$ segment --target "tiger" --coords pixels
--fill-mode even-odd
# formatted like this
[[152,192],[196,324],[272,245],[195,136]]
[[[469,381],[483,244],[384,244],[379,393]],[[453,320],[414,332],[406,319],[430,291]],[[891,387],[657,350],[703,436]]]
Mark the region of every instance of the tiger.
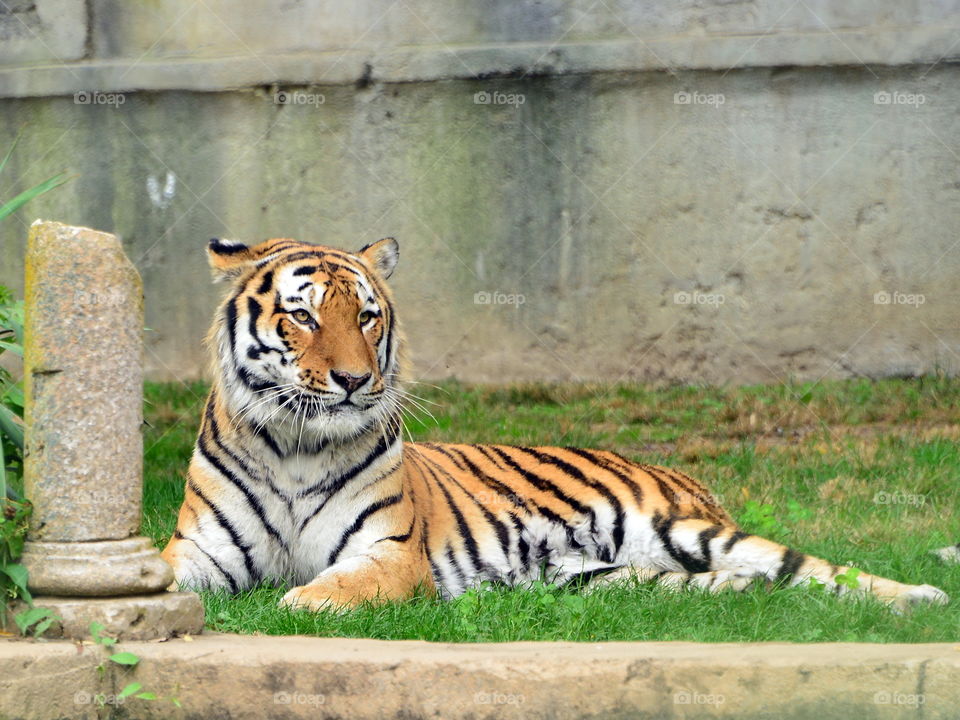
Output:
[[403,441],[405,342],[388,281],[399,260],[399,245],[393,237],[378,240],[353,253],[284,237],[251,245],[224,239],[210,240],[207,253],[215,278],[231,283],[207,337],[213,371],[175,529],[162,554],[175,571],[175,587],[239,592],[269,581],[285,586],[281,607],[345,611],[363,604],[401,601],[425,592],[448,600],[487,583],[522,588],[538,581],[587,590],[618,582],[638,581],[707,591],[742,590],[756,583],[773,587],[815,582],[839,594],[870,595],[899,610],[920,602],[947,603],[948,595],[932,585],[911,585],[861,572],[851,583],[847,566],[831,563],[742,530],[702,483],[675,469],[633,461],[611,451],[576,448]]
[[944,547],[933,551],[936,556],[946,563],[960,563],[960,543]]

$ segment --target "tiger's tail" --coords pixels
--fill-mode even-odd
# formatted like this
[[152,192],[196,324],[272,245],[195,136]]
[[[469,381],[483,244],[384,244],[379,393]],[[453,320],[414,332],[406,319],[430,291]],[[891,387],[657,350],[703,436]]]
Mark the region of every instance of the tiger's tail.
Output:
[[949,546],[933,551],[933,553],[943,561],[949,563],[960,563],[960,543]]
[[899,610],[924,602],[944,604],[950,601],[946,593],[930,585],[911,585],[867,573],[849,566],[833,564],[817,557],[802,553],[773,541],[704,519],[683,518],[659,519],[658,532],[670,555],[684,570],[656,570],[625,567],[596,579],[593,583],[600,584],[632,577],[642,581],[652,580],[672,587],[695,587],[710,591],[729,589],[744,590],[759,579],[770,585],[795,586],[805,584],[823,588],[838,595],[871,595]]

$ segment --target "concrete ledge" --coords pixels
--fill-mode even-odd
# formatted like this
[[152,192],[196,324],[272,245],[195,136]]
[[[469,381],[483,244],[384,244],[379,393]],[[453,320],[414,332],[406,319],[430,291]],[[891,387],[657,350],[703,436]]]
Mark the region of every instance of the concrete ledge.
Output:
[[213,92],[265,85],[342,85],[360,81],[413,82],[447,79],[546,74],[551,75],[668,70],[726,70],[739,67],[901,65],[938,63],[960,57],[960,47],[956,43],[958,28],[945,25],[859,30],[727,34],[632,37],[596,42],[552,42],[422,46],[384,49],[368,48],[291,54],[264,53],[212,58],[170,59],[113,59],[0,68],[0,97],[34,97],[67,95],[83,91],[110,93],[139,91],[187,90]]
[[122,686],[134,680],[158,696],[178,698],[181,710],[168,701],[123,700],[122,716],[142,718],[491,718],[693,718],[819,718],[955,718],[960,702],[960,645],[950,645],[610,643],[599,644],[539,643],[460,645],[294,637],[276,638],[207,634],[193,640],[121,645],[142,658],[135,671],[113,667],[101,681],[95,668],[101,660],[99,648],[68,643],[0,641],[0,718],[83,718],[97,715],[93,701],[99,692],[109,706]]
[[[59,638],[76,639],[89,638],[91,622],[97,622],[104,626],[106,635],[123,640],[148,640],[201,632],[204,624],[204,608],[199,596],[192,592],[160,592],[151,594],[100,598],[35,596],[35,606],[49,609],[59,618],[44,634],[44,638]],[[12,628],[16,614],[27,609],[25,604],[18,601],[8,613],[8,626]]]

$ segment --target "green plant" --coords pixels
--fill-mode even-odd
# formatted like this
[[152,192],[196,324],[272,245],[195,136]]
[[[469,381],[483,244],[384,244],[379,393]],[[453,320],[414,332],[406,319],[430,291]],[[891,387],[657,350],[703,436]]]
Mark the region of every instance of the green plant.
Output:
[[860,584],[858,577],[861,573],[861,570],[855,567],[851,567],[847,569],[846,573],[838,574],[834,579],[838,585],[844,585],[851,589],[857,589]]
[[[24,400],[22,383],[15,380],[7,369],[0,365],[0,595],[5,603],[20,596],[30,603],[31,598],[27,588],[27,570],[15,562],[20,556],[30,517],[30,504],[21,499],[23,463],[23,432],[22,417]],[[23,330],[23,303],[14,301],[8,289],[0,285],[0,355],[9,351],[22,356]],[[5,622],[6,614],[0,612],[0,622]]]
[[745,504],[740,517],[742,527],[753,533],[772,539],[778,539],[783,533],[785,529],[781,522],[775,515],[771,504],[761,504],[753,500],[749,500]]
[[[22,496],[24,431],[22,422],[24,399],[22,382],[16,380],[6,368],[0,366],[0,600],[0,610],[17,597],[22,598],[30,607],[15,616],[14,620],[23,634],[31,633],[36,637],[42,635],[58,617],[46,608],[32,606],[32,597],[27,587],[28,569],[15,561],[20,557],[29,525],[31,506]],[[0,286],[0,354],[10,352],[22,356],[24,309],[22,301],[15,301],[7,288]],[[6,612],[0,612],[0,625],[6,626]]]
[[786,523],[784,523],[775,515],[773,506],[769,504],[761,504],[753,500],[749,500],[745,503],[740,516],[741,524],[745,529],[773,540],[783,541],[788,537],[790,528],[810,519],[812,515],[812,511],[795,500],[789,500],[786,504]]
[[[14,620],[23,635],[30,633],[35,637],[39,637],[56,621],[60,619],[52,610],[42,607],[31,607],[15,615]],[[23,587],[24,599],[29,598],[29,593]],[[24,579],[27,573],[24,570]]]
[[[9,370],[0,365],[0,465],[3,469],[0,479],[0,497],[8,497],[7,489],[12,483],[17,486],[22,475],[22,457],[24,436],[22,420],[24,401],[22,382],[15,380]],[[15,302],[8,288],[0,286],[0,356],[8,352],[23,356],[23,302]]]
[[[20,556],[29,521],[30,505],[20,499],[23,462],[23,429],[22,425],[23,397],[22,383],[16,381],[8,370],[0,365],[0,594],[5,602],[21,596],[30,603],[31,599],[27,586],[27,570],[15,562]],[[23,305],[14,301],[8,289],[0,285],[0,355],[8,351],[22,356],[23,328]],[[6,613],[0,613],[0,621],[5,621]]]
[[[107,659],[113,664],[123,667],[132,668],[139,664],[141,658],[134,653],[127,651],[116,652],[117,639],[104,634],[105,628],[101,623],[91,622],[89,629],[94,643],[105,649],[109,654]],[[149,701],[159,699],[155,692],[144,691],[141,682],[129,682],[115,696],[116,700],[120,702],[131,696],[137,699]],[[99,694],[94,696],[95,701],[102,706],[105,702],[106,695]],[[96,668],[102,677],[106,672],[106,666],[103,662]],[[168,700],[177,707],[182,706],[177,698],[172,697]]]

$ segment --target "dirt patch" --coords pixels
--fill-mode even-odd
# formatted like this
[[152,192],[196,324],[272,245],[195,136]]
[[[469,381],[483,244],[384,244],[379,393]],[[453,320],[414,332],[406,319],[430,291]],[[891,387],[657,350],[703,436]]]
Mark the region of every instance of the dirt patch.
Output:
[[629,454],[658,455],[678,455],[685,461],[690,462],[717,457],[743,444],[752,444],[758,454],[781,448],[802,446],[813,441],[823,442],[826,449],[832,443],[841,445],[851,440],[860,443],[865,447],[875,447],[882,439],[892,437],[926,441],[937,439],[960,440],[960,425],[953,423],[915,423],[909,424],[884,422],[859,425],[807,425],[789,428],[776,428],[772,431],[758,430],[752,433],[724,432],[705,435],[685,435],[675,441],[659,442],[648,442],[638,446],[621,446],[618,451]]

